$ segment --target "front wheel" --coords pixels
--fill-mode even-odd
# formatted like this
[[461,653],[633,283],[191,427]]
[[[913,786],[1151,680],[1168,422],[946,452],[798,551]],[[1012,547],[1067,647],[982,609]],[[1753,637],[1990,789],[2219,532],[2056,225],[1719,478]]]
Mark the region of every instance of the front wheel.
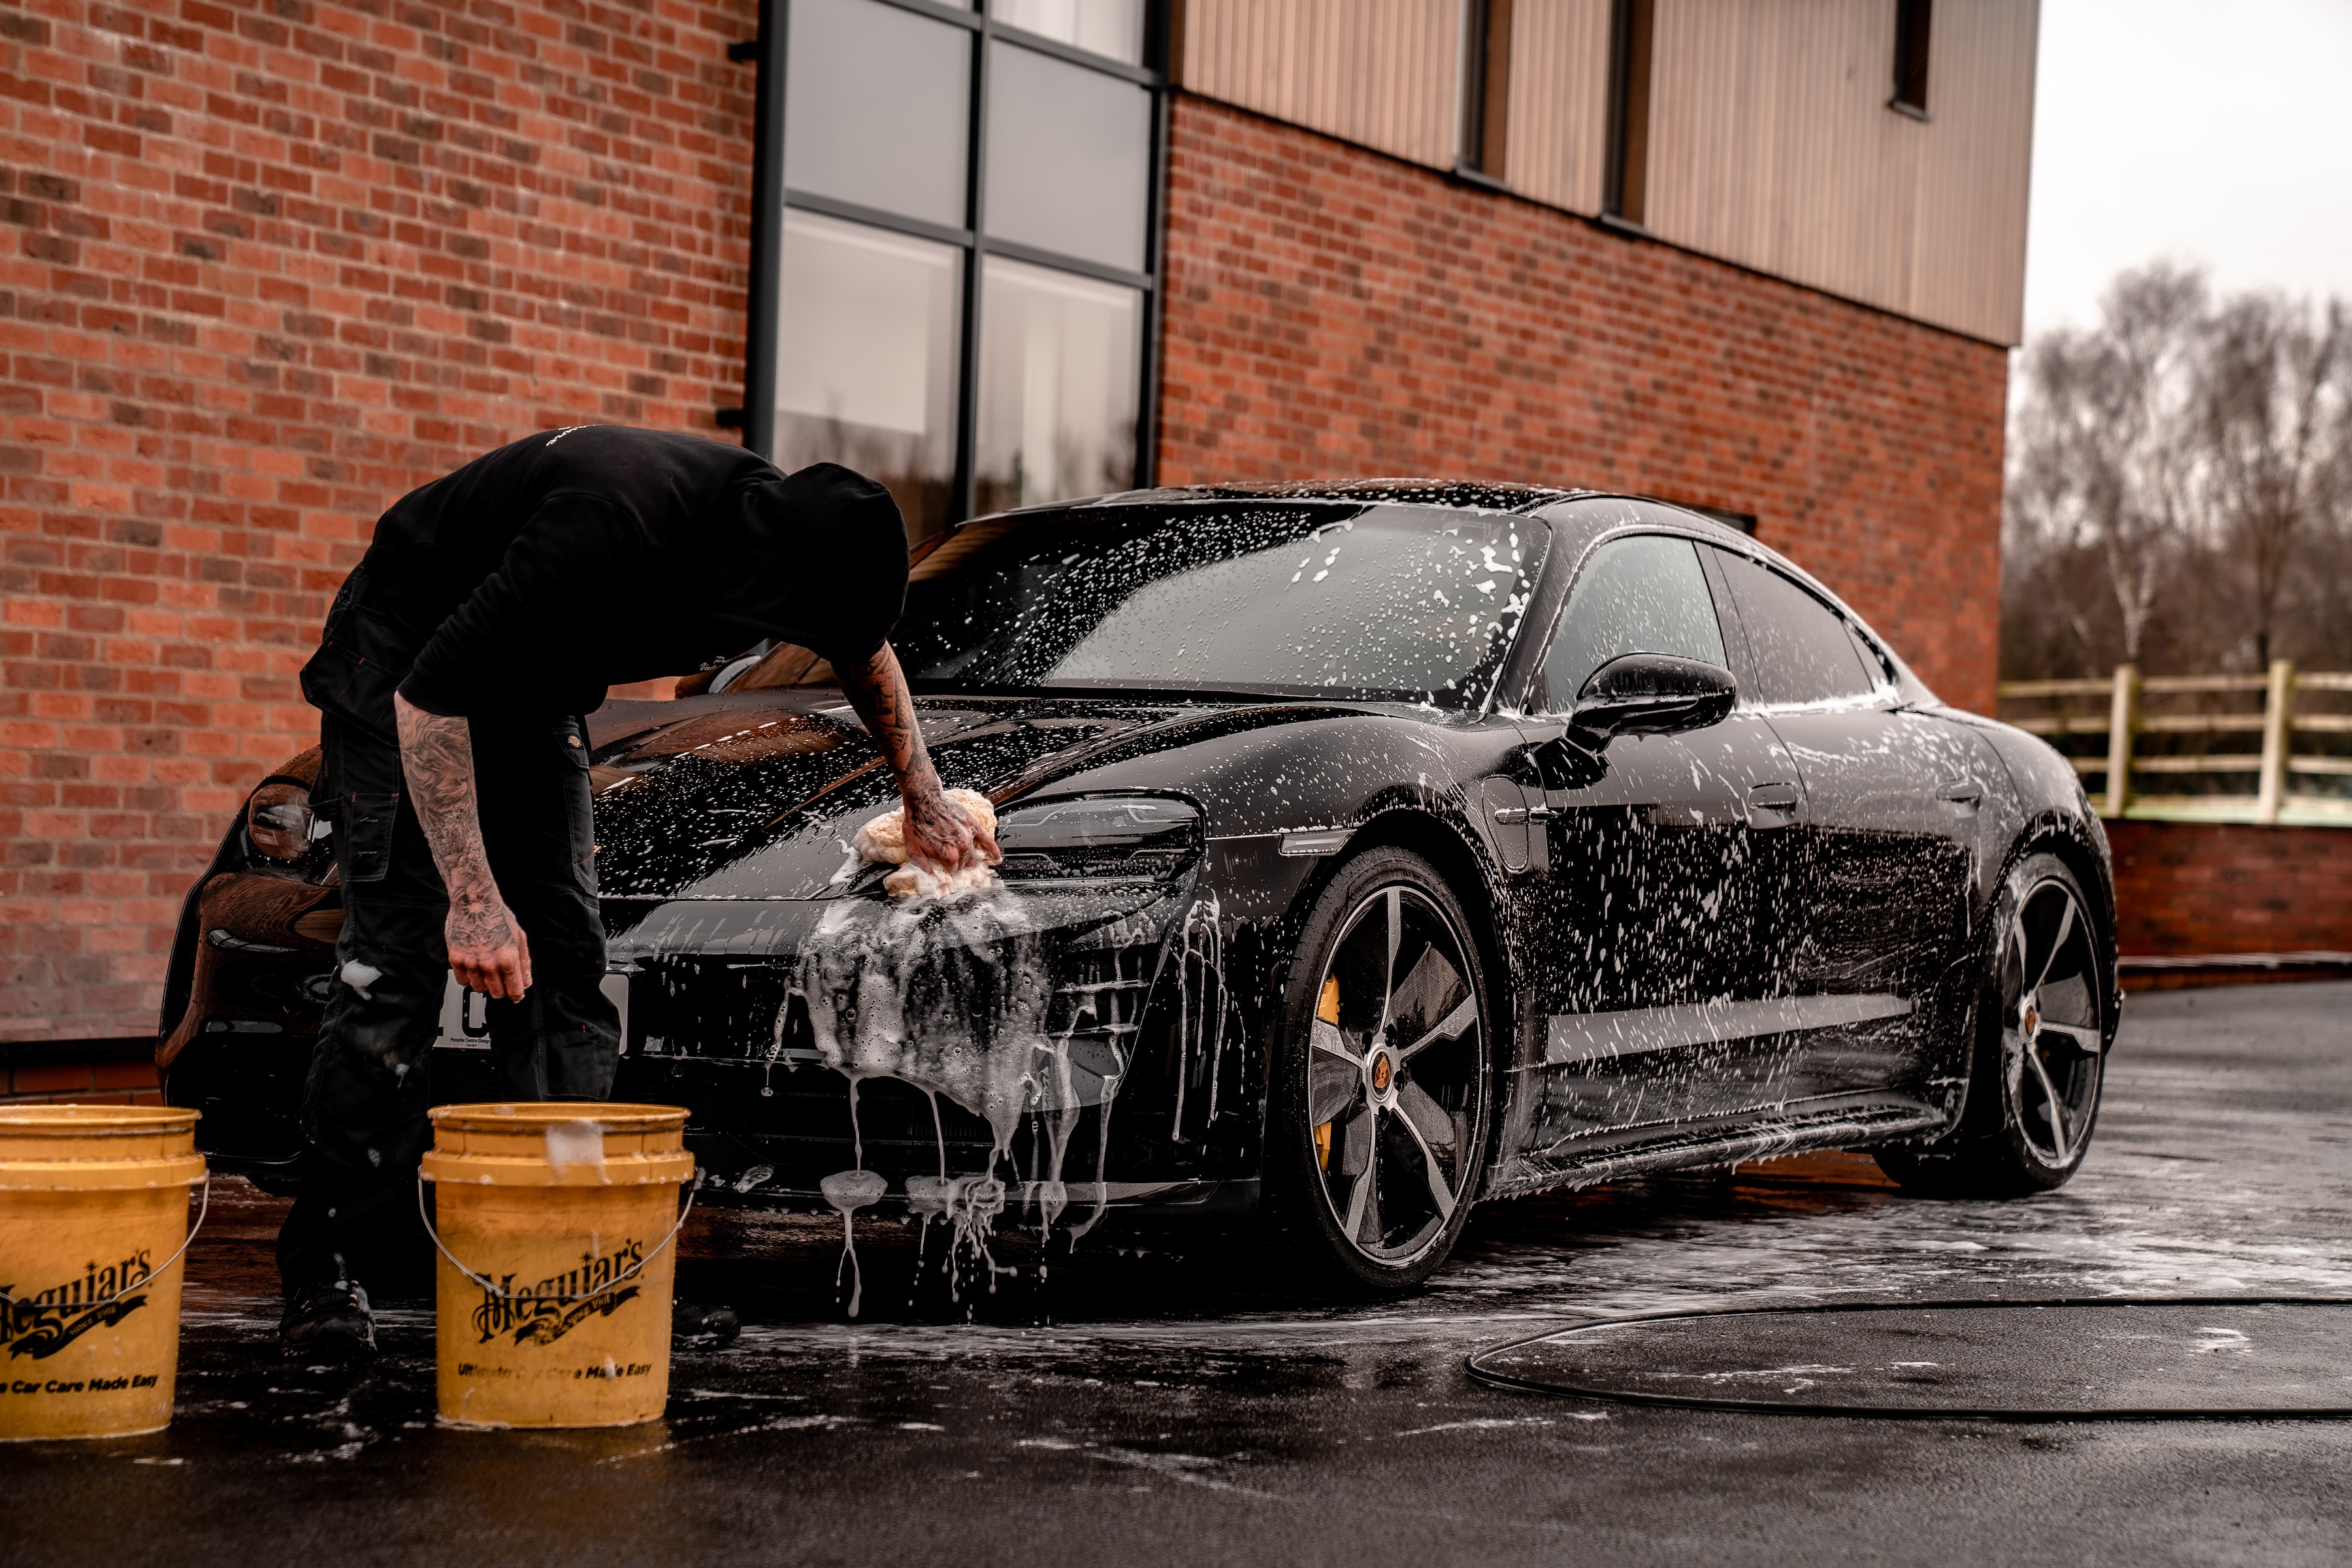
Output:
[[1444,1262],[1465,1226],[1486,1167],[1494,1097],[1488,992],[1478,950],[1460,905],[1435,869],[1417,855],[1379,848],[1341,868],[1306,921],[1288,992],[1269,1117],[1266,1161],[1271,1214],[1288,1245],[1279,1256],[1307,1258],[1327,1281],[1390,1293],[1417,1286]]
[[1995,907],[1998,940],[1978,1005],[1976,1045],[1967,1100],[1958,1126],[1932,1144],[1875,1152],[1881,1169],[1906,1188],[1939,1195],[1979,1197],[2015,1196],[2057,1188],[2078,1170],[2092,1136],[2100,1100],[2105,1054],[2114,1034],[2110,1008],[2113,945],[2073,872],[2053,854],[2037,853],[2023,858],[2008,876]]

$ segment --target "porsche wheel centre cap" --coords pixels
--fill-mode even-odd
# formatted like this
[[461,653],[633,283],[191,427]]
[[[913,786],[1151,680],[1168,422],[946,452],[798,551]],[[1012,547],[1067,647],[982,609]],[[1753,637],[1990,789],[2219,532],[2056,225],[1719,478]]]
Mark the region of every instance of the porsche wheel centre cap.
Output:
[[1370,1084],[1375,1092],[1385,1093],[1391,1085],[1393,1074],[1392,1059],[1385,1050],[1375,1054],[1370,1069]]

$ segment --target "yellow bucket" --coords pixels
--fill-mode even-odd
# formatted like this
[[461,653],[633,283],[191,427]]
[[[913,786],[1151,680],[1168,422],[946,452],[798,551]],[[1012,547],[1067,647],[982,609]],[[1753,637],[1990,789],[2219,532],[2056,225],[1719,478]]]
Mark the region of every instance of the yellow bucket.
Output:
[[188,1188],[206,1180],[205,1161],[194,1149],[194,1110],[66,1104],[0,1107],[0,1440],[110,1436],[161,1430],[172,1418],[180,1335],[181,1258],[194,1233],[188,1215]]
[[601,1426],[646,1422],[662,1415],[667,1392],[678,1187],[693,1174],[694,1160],[683,1148],[684,1109],[638,1104],[560,1102],[443,1106],[432,1111],[436,1146],[424,1156],[420,1176],[436,1183],[436,1240],[439,1249],[436,1345],[439,1413],[446,1422],[472,1426]]

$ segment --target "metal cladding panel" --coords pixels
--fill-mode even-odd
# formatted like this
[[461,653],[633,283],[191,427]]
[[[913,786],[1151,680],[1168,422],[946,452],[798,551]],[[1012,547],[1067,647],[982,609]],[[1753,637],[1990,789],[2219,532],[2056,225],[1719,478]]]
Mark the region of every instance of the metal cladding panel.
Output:
[[1186,89],[1428,166],[1451,169],[1456,160],[1459,60],[1463,23],[1459,0],[1190,0],[1184,10],[1180,79]]
[[1895,7],[1880,0],[1656,0],[1646,226],[1660,239],[2003,345],[2020,341],[2038,0],[1983,0],[1934,7],[1927,122],[1890,109]]
[[1598,211],[1601,203],[1607,131],[1611,0],[1515,0],[1506,160],[1507,180],[1516,191],[1534,200],[1588,215]]
[[[1934,129],[1949,125],[1954,134],[1935,138],[1922,164],[1914,315],[1938,322],[1967,321],[1983,323],[1982,329],[1963,328],[2009,345],[2021,341],[2038,27],[2038,0],[2005,0],[2000,4],[1942,6],[1934,16],[1929,102]],[[1946,48],[1954,68],[1935,79],[1934,49]]]

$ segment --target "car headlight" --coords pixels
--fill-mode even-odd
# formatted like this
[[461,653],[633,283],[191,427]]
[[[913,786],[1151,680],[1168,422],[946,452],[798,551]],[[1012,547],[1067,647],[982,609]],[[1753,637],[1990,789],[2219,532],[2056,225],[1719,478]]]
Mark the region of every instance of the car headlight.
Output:
[[310,849],[313,820],[308,790],[299,784],[280,781],[265,784],[255,791],[247,803],[247,826],[249,839],[259,852],[273,859],[290,862],[300,858]]
[[1152,795],[1118,795],[1073,798],[1021,805],[999,814],[996,837],[1004,858],[999,874],[1010,879],[1072,877],[1161,879],[1174,874],[1200,856],[1204,828],[1197,807],[1180,798]]

